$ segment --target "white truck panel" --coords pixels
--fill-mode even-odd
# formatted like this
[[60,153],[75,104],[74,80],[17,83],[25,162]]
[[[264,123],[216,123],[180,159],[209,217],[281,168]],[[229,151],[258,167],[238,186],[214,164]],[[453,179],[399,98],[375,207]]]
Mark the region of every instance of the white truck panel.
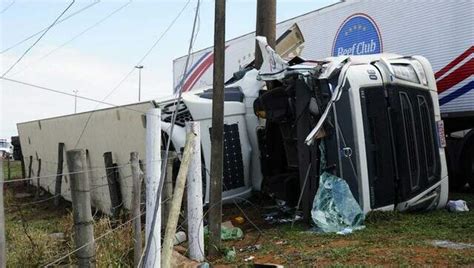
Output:
[[[338,3],[277,24],[277,37],[296,22],[302,31],[305,41],[302,57],[310,59],[319,59],[335,55],[334,46],[339,42],[346,45],[342,47],[337,47],[336,51],[355,54],[367,54],[387,52],[405,55],[422,55],[430,61],[436,74],[441,109],[442,113],[474,111],[474,62],[473,58],[474,46],[474,1],[381,1],[371,0],[363,1],[353,0]],[[225,78],[229,79],[233,73],[253,60],[255,41],[253,32],[227,41]],[[192,54],[190,70],[184,80],[184,91],[205,86],[212,86],[212,46]],[[175,59],[173,67],[175,88],[180,84],[184,67],[185,57]],[[349,25],[353,31],[349,32]],[[356,33],[355,37],[350,33]]]

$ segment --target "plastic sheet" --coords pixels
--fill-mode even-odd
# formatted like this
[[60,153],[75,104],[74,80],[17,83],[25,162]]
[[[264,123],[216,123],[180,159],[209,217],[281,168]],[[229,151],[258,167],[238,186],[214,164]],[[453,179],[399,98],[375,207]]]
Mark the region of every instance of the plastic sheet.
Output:
[[[325,171],[320,175],[319,188],[314,199],[312,211],[312,218],[317,227],[324,232],[340,232],[349,228],[358,229],[362,226],[365,218],[364,214],[359,205],[353,196],[346,181]],[[326,163],[324,158],[325,152],[324,143],[320,143],[321,159],[321,170],[325,170]]]
[[[227,227],[223,225],[221,227],[221,239],[225,241],[230,240],[235,240],[242,239],[244,234],[243,235],[243,231],[240,228],[236,227]],[[209,230],[207,225],[204,229],[204,233],[205,235],[209,235]]]
[[462,200],[449,200],[446,206],[449,212],[465,212],[469,211],[466,201]]

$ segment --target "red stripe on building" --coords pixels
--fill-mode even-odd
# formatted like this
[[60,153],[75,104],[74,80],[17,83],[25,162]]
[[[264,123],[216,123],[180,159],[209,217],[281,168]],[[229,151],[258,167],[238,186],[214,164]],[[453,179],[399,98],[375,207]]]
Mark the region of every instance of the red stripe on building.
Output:
[[456,58],[447,65],[437,72],[435,74],[435,78],[437,79],[443,75],[451,69],[456,65],[458,64],[467,57],[471,54],[474,53],[474,46],[472,46],[469,48]]
[[463,65],[455,70],[445,77],[439,81],[437,81],[438,94],[439,93],[441,93],[459,83],[467,78],[471,75],[474,74],[474,59],[471,59]]

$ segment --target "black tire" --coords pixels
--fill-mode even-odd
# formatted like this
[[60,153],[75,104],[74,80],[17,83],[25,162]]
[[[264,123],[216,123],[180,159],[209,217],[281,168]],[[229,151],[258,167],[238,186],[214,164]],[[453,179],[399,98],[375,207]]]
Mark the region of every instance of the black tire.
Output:
[[450,191],[458,191],[462,189],[467,182],[467,178],[462,174],[461,169],[461,163],[459,162],[462,151],[463,142],[462,139],[447,139],[447,146],[445,149],[448,170],[449,182],[449,187]]
[[461,162],[461,175],[469,184],[471,189],[474,189],[474,135],[469,135],[464,146],[463,151],[460,158]]

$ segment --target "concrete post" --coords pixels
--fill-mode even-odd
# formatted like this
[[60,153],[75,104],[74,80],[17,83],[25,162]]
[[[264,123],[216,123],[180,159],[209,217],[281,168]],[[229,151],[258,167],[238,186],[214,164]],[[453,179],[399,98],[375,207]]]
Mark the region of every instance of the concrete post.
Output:
[[161,264],[161,254],[160,250],[161,234],[161,209],[160,202],[156,202],[160,183],[161,171],[161,110],[157,108],[151,108],[146,115],[146,221],[145,232],[146,242],[148,249],[148,254],[145,258],[145,267],[155,267],[159,268]]
[[193,153],[188,174],[187,197],[188,234],[189,256],[190,258],[199,262],[204,261],[204,248],[203,215],[203,198],[201,157],[200,126],[199,122],[190,122],[186,124],[186,131],[195,135],[195,141],[193,144]]

